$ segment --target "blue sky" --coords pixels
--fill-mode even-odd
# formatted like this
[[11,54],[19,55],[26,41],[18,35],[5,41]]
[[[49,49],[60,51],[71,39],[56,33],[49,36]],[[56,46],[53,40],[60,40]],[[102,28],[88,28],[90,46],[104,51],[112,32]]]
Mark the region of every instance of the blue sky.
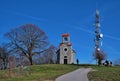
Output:
[[94,60],[92,55],[94,50],[94,33],[95,29],[94,25],[95,19],[95,14],[96,8],[100,11],[100,15],[101,31],[104,35],[103,39],[102,40],[103,44],[102,48],[105,52],[107,55],[108,60],[114,61],[115,60],[119,58],[120,58],[120,47],[119,49],[120,43],[120,24],[120,9],[119,11],[120,5],[120,0],[0,0],[0,43],[4,42],[5,38],[3,37],[4,33],[8,32],[11,28],[12,29],[16,28],[24,24],[30,23],[35,24],[45,31],[48,36],[51,43],[57,47],[59,47],[59,43],[62,41],[61,36],[64,33],[69,33],[71,36],[71,41],[73,45],[73,49],[75,49],[76,53],[75,58],[80,60],[80,63],[95,63],[95,60]]

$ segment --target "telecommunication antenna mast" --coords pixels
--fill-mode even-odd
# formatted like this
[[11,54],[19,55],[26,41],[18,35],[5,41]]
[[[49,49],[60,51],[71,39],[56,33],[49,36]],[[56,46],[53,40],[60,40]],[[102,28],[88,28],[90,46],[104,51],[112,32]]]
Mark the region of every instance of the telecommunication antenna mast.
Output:
[[102,46],[101,38],[103,37],[103,34],[101,34],[100,29],[100,19],[99,12],[100,11],[96,10],[96,13],[95,17],[96,15],[95,24],[95,50],[100,51],[100,46]]

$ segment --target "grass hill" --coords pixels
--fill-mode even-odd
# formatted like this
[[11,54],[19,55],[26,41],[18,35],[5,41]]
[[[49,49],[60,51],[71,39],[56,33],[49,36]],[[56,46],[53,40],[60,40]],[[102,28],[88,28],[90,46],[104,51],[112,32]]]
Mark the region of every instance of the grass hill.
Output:
[[120,66],[111,66],[113,67],[107,66],[109,67],[101,66],[92,66],[92,67],[95,71],[89,73],[88,76],[90,81],[120,81]]
[[10,78],[8,77],[9,71],[8,70],[2,71],[0,71],[0,76],[3,76],[1,77],[0,77],[0,81],[47,81],[45,80],[49,81],[47,80],[52,81],[54,81],[55,78],[59,76],[72,71],[79,68],[79,66],[75,65],[67,65],[53,64],[45,64],[43,65],[34,65],[30,67],[30,72],[29,70],[30,74],[31,75],[27,75],[21,74],[24,76],[18,75],[19,76],[15,75],[14,75]]
[[[95,71],[90,72],[88,75],[90,81],[120,81],[120,67],[118,66],[107,67],[103,66],[87,65],[68,65],[52,64],[46,64],[42,65],[34,65],[26,68],[30,69],[26,72],[30,72],[28,74],[24,74],[26,70],[23,70],[23,71],[21,74],[20,71],[16,70],[13,69],[13,74],[15,70],[17,72],[20,74],[20,75],[12,75],[12,77],[10,78],[8,77],[9,71],[10,70],[0,70],[0,81],[54,81],[56,77],[57,78],[59,76],[64,74],[70,72],[79,68],[84,68],[82,67],[86,68],[90,67],[94,69]],[[22,74],[22,77],[21,75]]]

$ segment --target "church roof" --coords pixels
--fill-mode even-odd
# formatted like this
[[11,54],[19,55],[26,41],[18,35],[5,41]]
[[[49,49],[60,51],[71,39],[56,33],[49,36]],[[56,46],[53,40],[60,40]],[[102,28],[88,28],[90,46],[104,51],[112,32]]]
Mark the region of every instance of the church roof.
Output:
[[77,52],[73,49],[72,49],[75,54]]
[[72,43],[70,42],[66,42],[68,43],[60,43],[60,46],[64,45],[62,44],[67,44],[68,46],[72,46]]
[[66,37],[71,35],[69,34],[65,34],[67,33],[63,34],[62,33],[62,37]]

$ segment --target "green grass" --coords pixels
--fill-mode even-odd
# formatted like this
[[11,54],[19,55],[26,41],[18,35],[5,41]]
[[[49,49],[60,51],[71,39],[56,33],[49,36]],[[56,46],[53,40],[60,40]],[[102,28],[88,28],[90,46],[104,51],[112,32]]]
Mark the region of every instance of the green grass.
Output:
[[97,71],[90,72],[88,75],[90,81],[120,81],[120,67],[118,66],[107,67],[103,66],[92,66],[93,69]]
[[9,78],[5,77],[8,76],[8,70],[0,71],[0,75],[3,75],[3,80],[1,77],[0,81],[38,81],[49,80],[54,81],[55,78],[61,75],[72,71],[79,68],[79,66],[75,65],[66,65],[52,64],[46,64],[42,65],[34,65],[30,67],[32,69],[30,71],[31,75],[21,76],[12,76],[12,78],[7,77]]
[[31,75],[16,76],[12,76],[12,78],[9,78],[8,76],[9,72],[8,70],[4,70],[0,71],[0,81],[45,81],[43,80],[55,81],[53,80],[59,76],[72,71],[81,67],[87,68],[90,67],[97,71],[93,71],[88,74],[88,76],[90,81],[120,81],[120,68],[119,66],[115,66],[109,67],[102,66],[88,65],[84,64],[77,66],[79,65],[68,65],[52,64],[46,64],[42,65],[34,65],[30,67],[31,70],[30,71]]

